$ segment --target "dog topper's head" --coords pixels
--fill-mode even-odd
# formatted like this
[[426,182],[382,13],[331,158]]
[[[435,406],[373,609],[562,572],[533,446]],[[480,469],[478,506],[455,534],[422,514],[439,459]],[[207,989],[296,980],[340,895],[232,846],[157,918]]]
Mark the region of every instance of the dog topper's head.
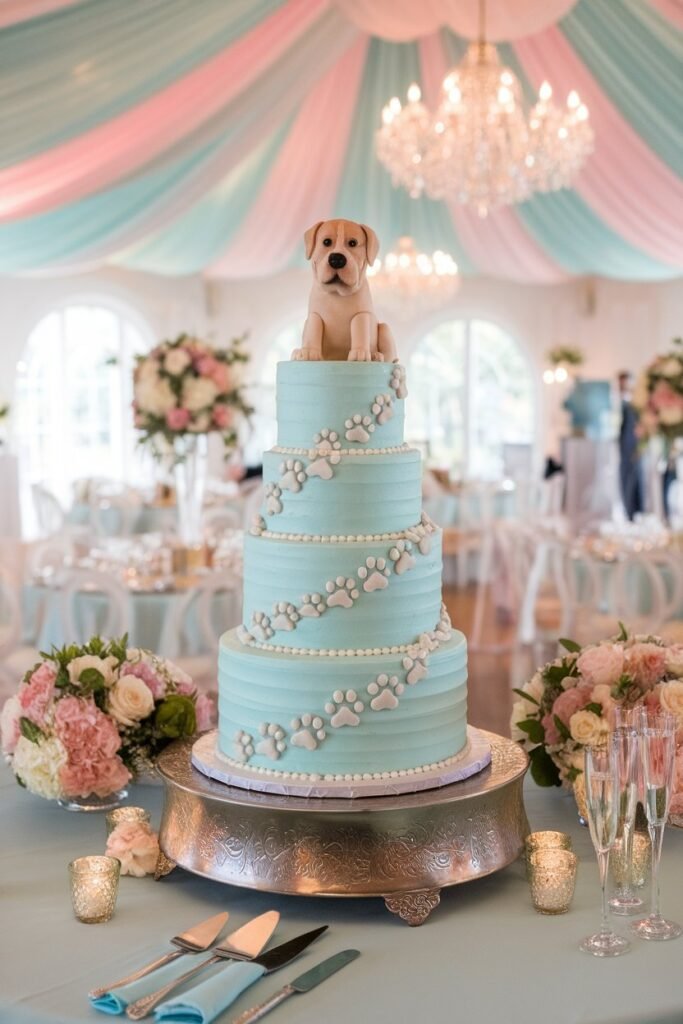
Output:
[[343,295],[353,294],[360,288],[364,280],[367,267],[373,264],[377,256],[379,245],[375,232],[365,225],[342,219],[335,219],[317,223],[307,230],[304,235],[306,258],[311,260],[316,281],[327,291]]

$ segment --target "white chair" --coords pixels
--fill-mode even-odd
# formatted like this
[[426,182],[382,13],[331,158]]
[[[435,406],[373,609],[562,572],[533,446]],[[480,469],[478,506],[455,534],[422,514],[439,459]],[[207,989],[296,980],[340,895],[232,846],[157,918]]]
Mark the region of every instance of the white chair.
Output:
[[[238,625],[241,619],[242,580],[231,571],[226,570],[207,575],[181,599],[176,601],[168,614],[163,633],[160,654],[170,658],[189,675],[201,689],[216,691],[218,644],[220,635],[228,629]],[[217,601],[221,595],[227,595],[227,600]],[[193,654],[183,653],[193,649]]]
[[54,494],[41,484],[33,484],[31,490],[34,507],[40,532],[44,536],[51,536],[60,532],[64,529],[66,521],[64,511],[60,503]]
[[6,573],[0,570],[0,699],[4,699],[16,692],[19,682],[27,670],[39,660],[39,652],[33,648],[22,644],[22,620],[19,590]]
[[130,630],[130,593],[122,582],[108,573],[89,569],[77,569],[67,573],[61,595],[60,607],[63,636],[67,643],[85,643],[93,635],[97,633],[107,638],[117,637]]
[[129,537],[133,533],[142,505],[142,497],[135,488],[115,482],[94,482],[90,496],[90,521],[93,531],[99,536],[116,536]]

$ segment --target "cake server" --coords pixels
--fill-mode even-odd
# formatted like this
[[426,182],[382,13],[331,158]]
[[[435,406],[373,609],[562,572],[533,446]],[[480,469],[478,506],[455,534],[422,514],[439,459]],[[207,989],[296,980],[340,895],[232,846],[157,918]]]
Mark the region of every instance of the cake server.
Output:
[[[207,967],[224,959],[233,960],[254,960],[266,946],[278,923],[280,915],[278,911],[268,911],[252,920],[232,933],[212,950],[212,956],[157,990],[129,1004],[125,1012],[130,1019],[137,1020],[144,1018],[174,989]],[[276,947],[275,952],[282,947]]]
[[347,949],[328,958],[307,972],[301,975],[286,985],[267,1000],[245,1011],[237,1017],[233,1019],[232,1024],[251,1024],[259,1020],[290,996],[308,992],[359,956],[360,952],[354,949]]
[[104,995],[111,990],[133,982],[185,954],[203,952],[212,946],[229,917],[228,911],[212,916],[212,917],[171,938],[170,942],[178,948],[165,954],[124,977],[108,985],[99,987],[89,992],[89,998],[96,999]]

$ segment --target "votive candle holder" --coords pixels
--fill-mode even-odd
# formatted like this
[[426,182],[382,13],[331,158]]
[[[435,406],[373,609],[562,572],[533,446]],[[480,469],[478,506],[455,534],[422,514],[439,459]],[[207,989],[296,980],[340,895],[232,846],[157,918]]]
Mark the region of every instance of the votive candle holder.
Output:
[[533,905],[537,912],[548,915],[558,915],[568,911],[573,898],[578,861],[577,856],[569,850],[556,847],[547,847],[535,850],[529,857],[529,881]]
[[118,859],[108,856],[93,856],[80,857],[69,863],[69,870],[72,902],[75,915],[80,922],[87,923],[99,923],[107,921],[112,917],[116,903],[120,873],[121,863]]
[[525,851],[527,867],[527,875],[529,875],[529,863],[531,854],[538,850],[547,849],[562,849],[571,851],[572,847],[572,841],[569,835],[559,831],[545,830],[530,833],[525,840]]
[[615,841],[610,854],[610,865],[615,886],[619,890],[629,883],[635,888],[641,888],[645,885],[651,862],[651,842],[648,834],[636,830],[632,837],[632,855],[630,869],[624,856],[624,848],[623,839],[619,838]]
[[126,806],[122,806],[111,811],[106,815],[107,833],[108,836],[121,822],[134,822],[146,824],[150,823],[151,814],[142,807]]

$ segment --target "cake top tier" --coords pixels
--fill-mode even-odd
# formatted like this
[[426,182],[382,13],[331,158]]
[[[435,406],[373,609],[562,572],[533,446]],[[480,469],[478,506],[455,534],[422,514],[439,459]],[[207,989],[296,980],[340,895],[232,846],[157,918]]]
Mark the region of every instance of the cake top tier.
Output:
[[405,370],[400,365],[380,362],[280,362],[277,368],[277,404],[278,446],[286,448],[312,449],[320,446],[338,451],[387,449],[400,446],[404,439],[404,400],[406,393]]

